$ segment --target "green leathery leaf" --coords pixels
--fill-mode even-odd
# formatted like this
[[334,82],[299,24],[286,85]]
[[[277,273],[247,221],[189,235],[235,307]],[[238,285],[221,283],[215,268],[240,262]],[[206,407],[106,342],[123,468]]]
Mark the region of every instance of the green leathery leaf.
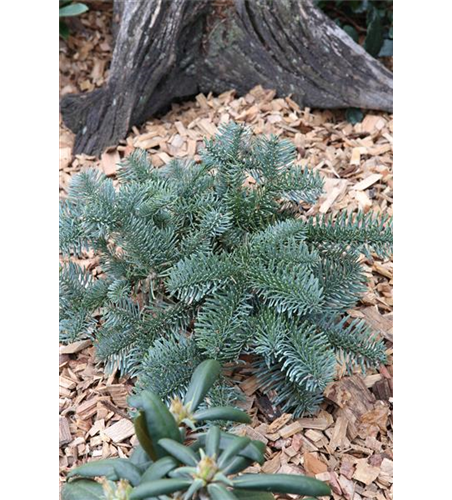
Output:
[[368,53],[374,57],[377,56],[383,44],[383,29],[380,14],[376,8],[371,8],[368,13],[367,28],[367,32],[363,47]]
[[141,484],[133,489],[130,495],[130,500],[140,500],[167,494],[173,493],[177,491],[185,491],[191,486],[192,481],[188,480],[174,479],[161,479]]
[[62,500],[104,500],[104,495],[102,485],[94,481],[90,480],[81,479],[72,481],[65,484],[62,490]]
[[231,475],[236,474],[241,471],[245,469],[255,461],[252,460],[241,456],[237,456],[225,467],[223,469],[223,473],[226,475]]
[[182,466],[169,472],[168,471],[168,476],[171,477],[177,478],[178,477],[185,477],[188,475],[193,476],[197,471],[197,467]]
[[[276,500],[273,494],[268,492],[258,491],[254,491],[242,490],[234,488],[233,491],[237,499],[238,500]],[[309,499],[304,499],[307,500]]]
[[257,440],[253,440],[252,443],[252,445],[260,451],[262,455],[265,453],[266,446],[265,445],[262,441]]
[[345,25],[341,27],[357,44],[359,41],[359,37],[358,33],[354,27],[350,25]]
[[393,41],[389,39],[385,39],[381,48],[379,52],[378,57],[392,57],[393,55]]
[[236,437],[234,441],[226,448],[220,456],[218,462],[218,466],[222,467],[228,464],[231,459],[235,457],[251,443],[250,439],[246,437]]
[[160,459],[149,466],[143,474],[141,478],[141,483],[143,483],[160,479],[166,475],[178,465],[177,461],[172,457],[167,456]]
[[195,466],[198,462],[198,458],[194,451],[190,448],[179,443],[171,439],[164,438],[159,440],[159,445],[166,451],[173,456],[178,460],[184,464],[190,466]]
[[121,461],[117,459],[113,465],[115,471],[117,475],[120,479],[126,479],[132,486],[136,486],[140,483],[141,477],[141,473],[139,469],[133,464],[129,460]]
[[157,395],[149,391],[143,391],[141,396],[142,398],[147,431],[155,450],[155,456],[150,456],[154,460],[166,456],[167,452],[158,444],[160,439],[168,438],[180,443],[181,441],[181,434],[173,416]]
[[191,411],[195,411],[217,379],[221,371],[221,366],[219,362],[215,360],[205,360],[196,368],[192,376],[188,389],[184,398],[184,404],[187,404],[191,402]]
[[130,456],[129,458],[131,463],[132,463],[143,470],[144,470],[150,465],[151,461],[151,460],[149,456],[141,445],[138,445],[133,451]]
[[98,460],[90,462],[83,464],[76,468],[71,470],[67,475],[68,478],[76,476],[83,477],[93,477],[104,476],[108,479],[113,480],[118,480],[119,478],[116,472],[115,467],[116,462],[128,462],[128,459],[115,458],[117,459],[112,459]]
[[213,483],[208,485],[207,489],[210,496],[212,500],[238,500],[236,496],[229,490],[224,486],[217,483]]
[[88,7],[84,4],[80,3],[76,3],[65,6],[59,9],[59,17],[68,17],[77,16],[87,11],[88,11]]
[[146,418],[144,413],[140,412],[134,419],[134,423],[135,433],[140,444],[145,451],[148,456],[155,460],[157,459],[157,455],[151,438],[150,438],[146,423]]
[[192,483],[190,487],[187,491],[183,498],[185,499],[183,500],[190,500],[196,492],[203,488],[204,486],[204,481],[201,479],[195,479]]
[[212,457],[213,456],[218,456],[220,441],[221,434],[219,428],[215,426],[212,426],[207,433],[206,438],[206,442],[205,446],[207,455]]
[[364,117],[364,113],[358,108],[348,107],[345,113],[345,117],[347,121],[353,125],[362,121]]
[[69,29],[66,23],[62,20],[60,20],[59,23],[59,34],[63,39],[67,40],[69,36]]
[[250,424],[251,420],[247,414],[241,410],[231,407],[214,407],[200,410],[194,414],[193,418],[197,421],[214,420],[225,420]]
[[265,460],[264,454],[265,450],[265,446],[262,442],[257,440],[253,440],[246,448],[239,453],[240,456],[251,459],[254,462],[258,462],[261,466]]
[[321,496],[330,495],[331,491],[330,487],[325,483],[311,477],[292,474],[246,474],[234,479],[234,487],[249,490],[259,490],[277,493],[286,493],[302,495]]
[[232,480],[231,480],[227,477],[220,471],[216,473],[213,479],[214,482],[218,482],[232,487],[233,485]]

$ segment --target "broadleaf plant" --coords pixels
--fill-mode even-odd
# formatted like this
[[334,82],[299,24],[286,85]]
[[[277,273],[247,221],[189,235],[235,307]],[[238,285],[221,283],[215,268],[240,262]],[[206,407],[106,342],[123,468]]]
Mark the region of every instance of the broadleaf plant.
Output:
[[[153,499],[196,500],[236,500],[253,498],[248,492],[256,492],[255,499],[273,500],[272,492],[316,496],[327,495],[331,492],[328,485],[315,479],[299,475],[275,474],[238,474],[255,462],[263,464],[265,447],[264,443],[222,431],[215,425],[206,430],[196,427],[201,421],[221,419],[250,423],[248,415],[240,410],[228,407],[215,407],[205,410],[197,410],[220,374],[221,366],[216,360],[206,360],[196,368],[183,400],[174,399],[169,408],[153,393],[146,391],[130,398],[129,403],[141,410],[134,420],[136,435],[140,444],[133,452],[129,459],[108,459],[89,462],[70,471],[62,493],[62,500],[149,500]],[[186,437],[186,429],[198,431]],[[101,483],[94,481],[95,477],[104,477]]]
[[63,39],[67,39],[69,36],[69,29],[67,25],[63,19],[69,17],[79,16],[89,10],[87,5],[77,2],[75,3],[70,0],[60,0],[59,5],[59,34]]
[[392,47],[393,37],[393,4],[392,0],[351,0],[347,1],[339,0],[316,0],[316,4],[322,10],[357,43],[362,43],[363,47],[368,53],[374,57],[387,57],[393,55]]
[[[136,151],[124,160],[118,172],[118,185],[98,171],[90,168],[74,177],[66,200],[62,201],[60,221],[60,249],[67,262],[61,268],[61,341],[66,342],[92,337],[100,359],[123,372],[138,376],[137,388],[151,391],[166,399],[183,394],[196,365],[208,357],[224,363],[236,363],[243,353],[252,354],[261,389],[274,395],[274,402],[296,416],[316,411],[326,385],[333,379],[338,362],[345,363],[348,369],[374,367],[385,361],[385,345],[375,338],[364,322],[351,319],[345,312],[354,306],[367,286],[361,264],[362,254],[388,256],[392,247],[392,223],[385,215],[340,212],[334,218],[325,216],[309,217],[305,210],[321,196],[323,183],[321,174],[297,165],[294,144],[275,136],[254,138],[248,128],[234,123],[222,126],[216,138],[206,140],[200,163],[175,158],[163,168],[153,168],[144,151]],[[98,256],[102,272],[95,277],[72,260],[90,249]],[[211,394],[213,402],[227,401],[231,391],[224,382],[213,387]]]

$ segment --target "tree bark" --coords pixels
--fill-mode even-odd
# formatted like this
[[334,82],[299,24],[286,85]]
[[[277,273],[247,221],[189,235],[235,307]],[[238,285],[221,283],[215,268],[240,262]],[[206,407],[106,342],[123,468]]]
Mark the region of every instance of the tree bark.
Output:
[[172,101],[211,91],[218,93],[234,88],[242,95],[257,84],[276,90],[279,95],[290,95],[301,106],[317,108],[341,108],[354,107],[392,111],[392,74],[380,63],[368,54],[309,0],[216,0],[126,0],[121,9],[117,9],[120,19],[108,82],[103,88],[90,93],[64,96],[60,104],[64,121],[76,134],[74,153],[100,154],[105,148],[124,138],[132,126],[141,123],[154,114],[166,110]]
[[193,95],[196,91],[196,81],[189,67],[194,65],[193,55],[197,52],[188,49],[192,43],[199,44],[202,32],[199,22],[203,20],[200,14],[207,4],[209,0],[199,0],[192,2],[185,0],[128,0],[123,9],[111,66],[109,79],[105,87],[87,94],[69,95],[64,97],[61,102],[61,110],[65,123],[77,134],[74,149],[75,153],[99,154],[108,146],[116,143],[126,135],[129,129],[169,104],[175,98]]
[[126,4],[124,1],[115,1],[113,4],[113,16],[111,29],[112,31],[113,40],[116,41],[116,40],[119,30],[124,8]]

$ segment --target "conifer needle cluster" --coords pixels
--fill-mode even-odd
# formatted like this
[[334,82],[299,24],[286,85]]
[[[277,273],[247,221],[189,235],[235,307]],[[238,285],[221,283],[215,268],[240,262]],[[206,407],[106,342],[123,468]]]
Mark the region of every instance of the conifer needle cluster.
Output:
[[[237,362],[242,353],[252,353],[261,388],[275,395],[275,403],[296,415],[315,411],[326,385],[333,379],[338,361],[348,366],[374,367],[385,361],[385,349],[363,322],[351,319],[345,312],[356,304],[367,285],[360,261],[362,254],[388,256],[392,247],[392,222],[384,216],[340,213],[336,218],[306,216],[306,204],[314,204],[322,192],[322,176],[295,163],[296,155],[292,142],[275,137],[253,137],[248,128],[230,122],[211,140],[206,140],[200,163],[177,159],[162,168],[154,168],[143,151],[137,151],[125,159],[118,173],[118,186],[94,168],[75,176],[67,198],[60,207],[60,248],[67,261],[60,270],[61,339],[66,342],[93,337],[99,358],[127,373],[139,376],[139,384],[166,398],[183,393],[196,365],[205,359],[216,359],[223,363]],[[100,260],[103,273],[95,278],[71,258],[92,249]]]

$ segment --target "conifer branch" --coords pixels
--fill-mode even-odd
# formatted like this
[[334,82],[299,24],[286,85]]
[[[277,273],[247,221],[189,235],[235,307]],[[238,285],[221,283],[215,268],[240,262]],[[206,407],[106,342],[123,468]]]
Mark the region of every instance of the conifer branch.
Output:
[[363,252],[369,255],[372,250],[382,257],[389,256],[392,251],[392,220],[385,216],[377,217],[370,212],[366,215],[361,212],[356,215],[343,211],[339,216],[334,219],[325,215],[325,216],[309,219],[308,225],[307,238],[309,242],[320,244],[326,248],[331,249],[346,250],[351,248],[355,252]]
[[235,361],[251,339],[252,333],[248,320],[251,312],[250,296],[238,287],[234,286],[220,291],[206,299],[198,314],[194,328],[194,337],[198,347],[206,358],[218,360],[224,362]]

